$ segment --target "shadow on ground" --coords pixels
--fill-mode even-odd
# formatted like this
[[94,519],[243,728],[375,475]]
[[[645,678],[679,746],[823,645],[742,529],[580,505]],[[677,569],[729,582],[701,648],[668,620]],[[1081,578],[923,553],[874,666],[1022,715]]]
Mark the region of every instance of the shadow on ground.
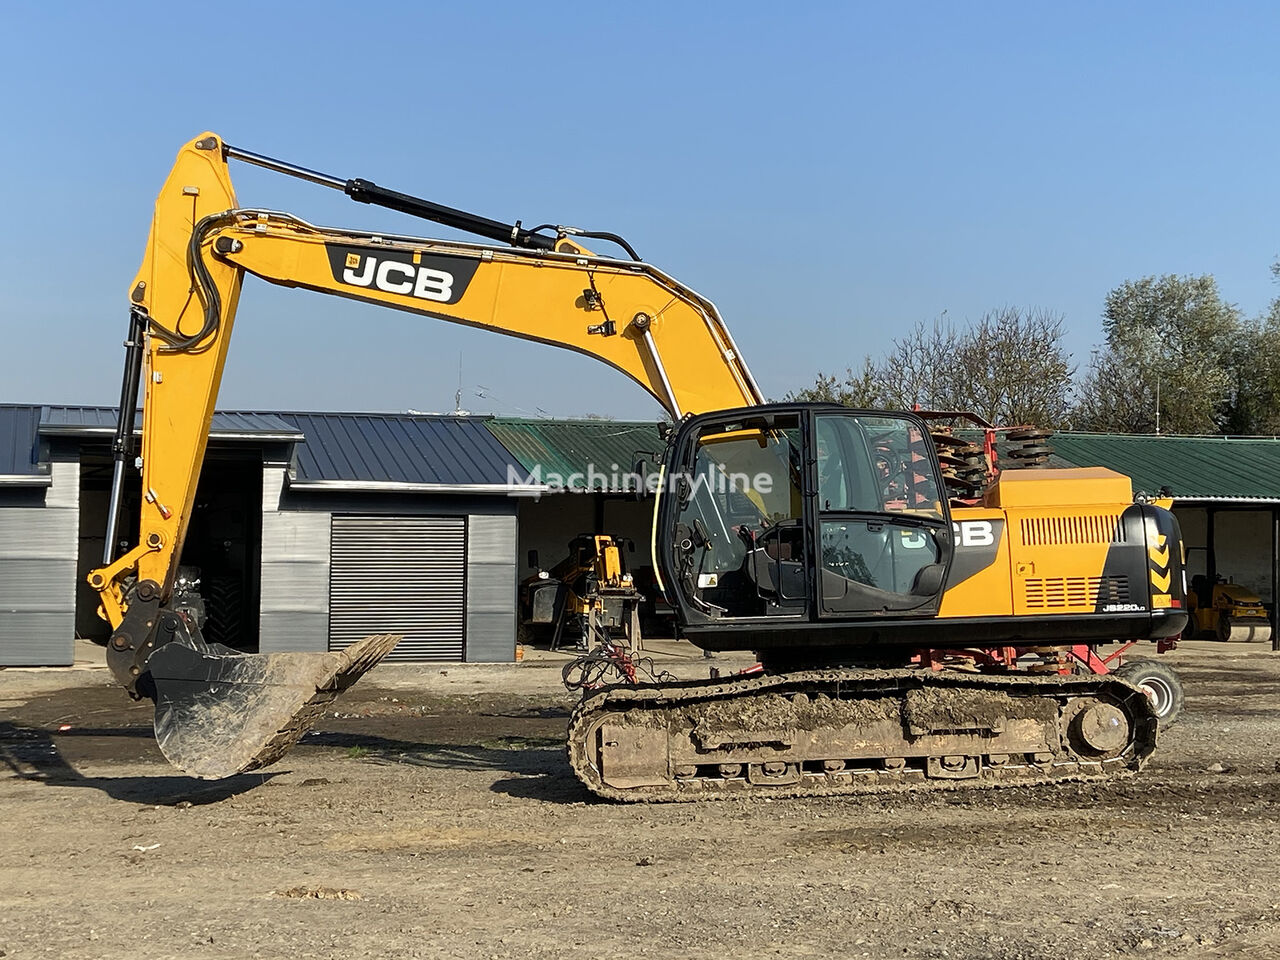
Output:
[[[434,743],[365,734],[324,732],[307,735],[295,750],[302,757],[312,750],[344,751],[351,760],[378,765],[408,765],[441,770],[469,770],[499,774],[491,789],[510,796],[559,803],[581,803],[591,796],[572,774],[565,757],[562,739],[496,736],[476,744]],[[0,774],[7,773],[14,778],[51,785],[97,789],[117,800],[145,805],[205,804],[219,802],[263,785],[286,770],[257,771],[213,782],[180,775],[136,776],[85,776],[64,756],[50,731],[0,720]],[[102,728],[58,732],[57,737],[150,739],[151,731],[144,727]]]
[[469,770],[511,774],[493,782],[492,791],[514,797],[556,803],[581,803],[594,798],[572,773],[566,757],[563,738],[503,736],[490,738],[474,744],[414,742],[373,735],[325,732],[309,734],[302,742],[302,748],[323,747],[343,749],[354,759],[378,765],[402,764],[440,770]]
[[[88,777],[80,773],[66,760],[48,732],[0,720],[0,770],[7,770],[13,778],[59,786],[81,787],[99,790],[114,799],[146,805],[173,805],[184,802],[196,805],[218,802],[260,786],[275,776],[274,772],[246,774],[214,782],[180,775],[154,776]],[[76,731],[80,735],[133,737],[150,735],[149,731],[137,732],[131,728]]]

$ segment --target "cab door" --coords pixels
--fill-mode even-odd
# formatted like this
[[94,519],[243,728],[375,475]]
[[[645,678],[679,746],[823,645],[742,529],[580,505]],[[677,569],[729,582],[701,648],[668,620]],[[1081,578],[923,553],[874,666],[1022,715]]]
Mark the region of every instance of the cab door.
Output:
[[922,421],[904,414],[814,410],[809,435],[816,571],[815,581],[818,617],[828,619],[863,619],[876,616],[937,615],[952,555],[950,520],[936,453]]

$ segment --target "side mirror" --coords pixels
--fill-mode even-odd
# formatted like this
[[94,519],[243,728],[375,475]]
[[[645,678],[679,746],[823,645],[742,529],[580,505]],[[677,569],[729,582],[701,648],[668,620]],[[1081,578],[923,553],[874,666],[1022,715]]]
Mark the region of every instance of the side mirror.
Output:
[[540,569],[539,560],[539,554],[537,549],[530,549],[528,552],[528,566],[535,571]]

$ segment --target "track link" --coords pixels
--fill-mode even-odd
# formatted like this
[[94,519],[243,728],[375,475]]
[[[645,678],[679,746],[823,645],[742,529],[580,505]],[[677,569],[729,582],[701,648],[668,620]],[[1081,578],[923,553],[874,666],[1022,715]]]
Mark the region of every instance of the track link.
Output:
[[1004,786],[1073,780],[1118,778],[1139,771],[1156,746],[1157,719],[1146,696],[1125,681],[1109,676],[988,675],[946,671],[841,669],[672,684],[610,687],[594,692],[579,703],[570,722],[568,752],[575,774],[598,796],[621,801],[675,801],[758,796],[816,796]]

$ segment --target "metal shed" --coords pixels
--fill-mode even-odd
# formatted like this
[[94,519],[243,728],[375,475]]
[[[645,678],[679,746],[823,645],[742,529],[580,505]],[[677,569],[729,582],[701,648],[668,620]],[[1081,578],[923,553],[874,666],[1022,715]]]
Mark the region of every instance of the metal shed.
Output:
[[605,533],[630,540],[636,548],[630,564],[650,592],[654,592],[650,552],[653,497],[637,498],[627,483],[639,457],[652,464],[664,445],[657,423],[602,420],[558,420],[494,417],[484,424],[534,481],[550,484],[553,492],[535,500],[522,500],[519,512],[519,556],[524,559],[537,550],[541,566],[550,567],[567,554],[569,541],[580,534]]
[[78,462],[74,457],[53,459],[46,448],[42,452],[39,431],[41,407],[32,405],[1,405],[0,410],[0,664],[13,665],[71,664],[72,660],[76,601],[76,562],[79,529]]
[[1261,598],[1272,614],[1273,634],[1280,642],[1280,632],[1275,631],[1280,587],[1280,438],[1249,438],[1111,435],[1058,433],[1050,441],[1059,457],[1074,465],[1107,466],[1132,476],[1136,493],[1171,495],[1184,538],[1188,581],[1198,575],[1228,579],[1246,586]]
[[[335,649],[374,631],[407,634],[394,658],[414,660],[511,660],[515,643],[517,499],[539,496],[541,487],[513,481],[524,476],[517,462],[484,426],[484,418],[388,414],[219,412],[215,416],[183,562],[201,567],[202,591],[215,598],[205,632],[215,639],[262,651]],[[95,616],[97,600],[83,576],[102,560],[108,468],[107,448],[117,415],[111,407],[7,405],[0,411],[0,665],[55,665],[72,663],[75,635],[105,639],[107,626]]]
[[541,487],[515,482],[524,475],[520,465],[485,428],[483,418],[398,414],[282,413],[307,439],[293,447],[291,459],[263,465],[261,651],[337,649],[372,632],[403,632],[407,635],[390,659],[500,661],[514,658],[518,498],[539,496]]

